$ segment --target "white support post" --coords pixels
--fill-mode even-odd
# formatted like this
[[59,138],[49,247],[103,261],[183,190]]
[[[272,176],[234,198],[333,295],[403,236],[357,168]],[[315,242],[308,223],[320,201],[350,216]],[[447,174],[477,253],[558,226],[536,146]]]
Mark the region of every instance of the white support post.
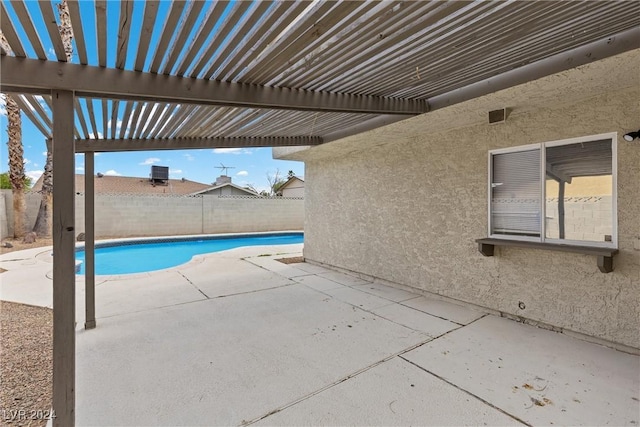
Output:
[[74,93],[70,91],[52,90],[53,129],[53,170],[54,184],[53,195],[54,201],[53,212],[53,393],[54,427],[75,426],[75,230],[75,200],[74,117],[73,107]]
[[85,264],[85,329],[92,329],[96,327],[95,310],[95,228],[94,214],[95,210],[94,171],[94,152],[88,152],[84,154],[85,160]]

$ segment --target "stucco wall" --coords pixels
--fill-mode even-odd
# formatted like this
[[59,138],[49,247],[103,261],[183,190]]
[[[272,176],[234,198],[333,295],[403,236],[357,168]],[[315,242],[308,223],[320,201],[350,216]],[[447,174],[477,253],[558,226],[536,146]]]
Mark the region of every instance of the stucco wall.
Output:
[[[639,76],[629,82],[630,88],[598,95],[570,103],[561,97],[545,106],[527,107],[528,95],[535,96],[547,83],[543,80],[485,97],[480,101],[436,111],[396,125],[397,138],[389,137],[390,131],[374,131],[363,137],[311,149],[305,158],[306,185],[305,258],[347,269],[632,347],[640,347],[640,142],[628,143],[621,138],[623,134],[640,126],[640,80]],[[517,248],[497,248],[495,257],[482,257],[474,240],[487,235],[487,150],[602,133],[618,131],[618,227],[620,252],[614,259],[614,273],[600,274],[594,256],[570,253]],[[506,123],[498,125],[486,125],[487,109],[473,110],[476,105],[514,108]],[[465,121],[464,115],[474,124],[437,132],[432,131],[445,122]],[[584,69],[575,74],[567,73],[557,78],[559,87],[570,86],[572,76],[584,77]],[[520,301],[527,307],[523,310],[518,307]]]
[[[282,198],[272,199],[242,196],[221,197],[208,195],[202,196],[156,196],[134,195],[97,195],[95,201],[95,227],[96,237],[156,236],[167,235],[201,234],[264,231],[303,230],[304,201],[299,199],[290,199]],[[34,226],[40,199],[40,194],[29,193],[27,197],[27,223],[30,230]],[[84,231],[84,194],[76,195],[76,235]],[[12,223],[12,205],[11,192],[3,190],[2,194],[6,197],[6,212],[0,212],[0,218],[5,217]],[[9,230],[12,236],[13,226]]]
[[284,188],[282,191],[282,196],[285,197],[296,197],[303,198],[304,196],[304,183],[297,183],[297,185],[293,185],[290,187]]

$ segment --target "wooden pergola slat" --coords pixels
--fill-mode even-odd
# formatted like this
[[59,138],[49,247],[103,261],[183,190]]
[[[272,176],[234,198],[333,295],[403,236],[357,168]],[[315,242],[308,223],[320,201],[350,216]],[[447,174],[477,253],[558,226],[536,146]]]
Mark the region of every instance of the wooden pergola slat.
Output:
[[43,18],[58,61],[67,62],[67,59],[61,35],[57,24],[56,15],[53,9],[53,6],[51,2],[40,1],[38,4],[42,13]]
[[33,22],[24,2],[19,0],[11,0],[10,2],[30,42],[32,47],[37,55],[38,59],[43,60],[47,59],[46,53],[43,47],[39,36],[34,26]]
[[217,30],[203,53],[199,55],[200,59],[190,74],[193,77],[198,77],[199,75],[204,69],[218,48],[221,41],[223,41],[236,24],[251,5],[251,2],[232,2],[233,8],[226,17],[221,25]]
[[[15,55],[22,58],[26,57],[26,53],[14,27],[12,22],[9,18],[3,2],[0,2],[0,29],[8,42],[10,47]],[[6,55],[11,52],[5,52],[2,54]]]
[[148,0],[144,2],[144,12],[142,25],[141,29],[140,38],[138,45],[134,67],[134,71],[143,71],[143,69],[148,52],[152,34],[160,2],[157,0]]
[[196,30],[197,35],[190,45],[188,46],[186,55],[183,58],[177,68],[176,75],[180,76],[184,76],[187,70],[191,65],[203,44],[209,36],[229,2],[227,1],[216,1],[211,6],[197,31]]
[[205,4],[204,2],[197,1],[195,2],[190,2],[178,27],[179,31],[178,35],[174,40],[169,50],[169,54],[168,58],[165,62],[165,64],[160,71],[161,74],[169,74],[173,68],[177,59],[184,48],[192,28]]
[[13,98],[16,102],[16,103],[23,112],[40,131],[46,136],[50,136],[51,128],[44,125],[41,122],[34,113],[34,112],[29,106],[30,103],[26,103],[24,99],[25,95],[14,95]]
[[124,69],[127,56],[128,46],[130,42],[130,31],[133,15],[134,2],[131,0],[123,0],[120,2],[120,15],[119,19],[116,54],[116,68],[120,69]]
[[78,0],[67,0],[67,4],[70,16],[71,23],[73,31],[76,48],[80,64],[86,65],[88,62],[84,32],[80,13]]
[[106,14],[107,4],[107,0],[96,0],[95,5],[96,18],[97,36],[98,63],[100,67],[107,67],[107,18]]
[[171,10],[163,27],[160,40],[156,46],[156,49],[150,69],[150,73],[157,73],[162,62],[165,58],[167,48],[172,37],[176,29],[178,21],[186,5],[186,2],[181,0],[177,1],[174,0],[171,5]]

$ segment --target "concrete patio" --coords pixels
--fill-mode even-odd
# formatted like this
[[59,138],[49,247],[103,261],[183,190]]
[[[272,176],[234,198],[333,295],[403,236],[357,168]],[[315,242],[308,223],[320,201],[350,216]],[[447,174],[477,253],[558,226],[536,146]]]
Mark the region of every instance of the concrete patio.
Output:
[[[97,329],[84,331],[83,276],[77,277],[77,350],[76,419],[78,425],[619,425],[637,425],[640,421],[640,357],[518,322],[307,263],[284,265],[275,259],[301,254],[302,245],[241,248],[200,257],[182,266],[153,273],[96,278]],[[51,307],[51,250],[41,248],[2,255],[0,299]]]

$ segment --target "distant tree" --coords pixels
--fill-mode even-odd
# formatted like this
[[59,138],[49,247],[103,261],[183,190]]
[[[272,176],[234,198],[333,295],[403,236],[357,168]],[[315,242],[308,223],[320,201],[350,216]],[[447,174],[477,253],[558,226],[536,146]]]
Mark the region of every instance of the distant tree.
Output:
[[10,181],[8,172],[6,172],[0,174],[0,189],[11,189],[11,183]]
[[[8,172],[3,172],[5,173],[0,173],[0,189],[12,189],[11,183]],[[30,177],[26,176],[24,178],[24,184],[25,188],[30,188],[32,185],[32,180]]]
[[9,180],[13,195],[14,225],[14,237],[21,237],[25,235],[26,209],[25,188],[24,151],[22,142],[21,115],[20,109],[11,95],[6,95],[6,106],[8,126],[7,125],[8,138],[9,168]]
[[286,183],[287,179],[282,178],[278,168],[275,173],[271,174],[267,173],[267,179],[269,183],[270,190],[268,195],[272,197],[277,195],[281,187]]
[[[36,221],[32,230],[39,236],[50,236],[52,233],[53,192],[53,172],[52,168],[53,162],[53,155],[49,144],[47,147],[47,154],[43,176],[41,194],[41,201]],[[67,60],[69,62],[71,61],[73,49],[72,45],[73,33],[71,24],[70,15],[66,0],[62,0],[58,5],[58,9],[60,20],[60,24],[58,27],[63,43]]]

